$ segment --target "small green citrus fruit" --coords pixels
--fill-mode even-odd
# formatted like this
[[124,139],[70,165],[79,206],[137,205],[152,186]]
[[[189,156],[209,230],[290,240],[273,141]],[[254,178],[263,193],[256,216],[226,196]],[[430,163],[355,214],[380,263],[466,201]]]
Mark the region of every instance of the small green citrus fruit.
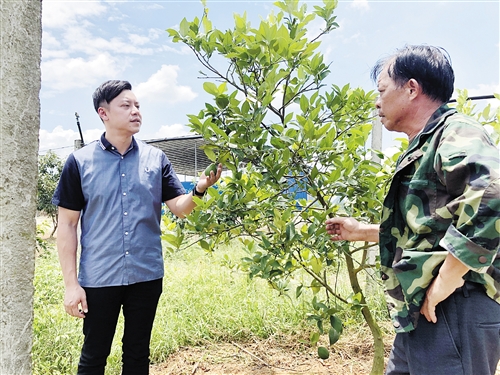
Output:
[[214,172],[214,176],[217,172],[217,165],[216,163],[212,163],[205,169],[204,174],[208,177],[210,176],[210,172],[212,171]]
[[318,348],[318,356],[322,359],[328,359],[329,357],[329,350],[326,348],[322,346],[321,346],[319,347]]

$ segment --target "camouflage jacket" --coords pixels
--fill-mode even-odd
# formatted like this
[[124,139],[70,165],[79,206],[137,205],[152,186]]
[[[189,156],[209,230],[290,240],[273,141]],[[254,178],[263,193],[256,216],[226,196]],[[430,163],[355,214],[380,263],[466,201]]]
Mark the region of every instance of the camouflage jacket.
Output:
[[399,159],[384,204],[380,229],[381,276],[384,283],[387,302],[396,332],[408,332],[415,328],[426,289],[449,252],[471,269],[463,278],[484,285],[488,296],[500,303],[500,187],[499,170],[500,158],[499,151],[482,126],[477,121],[443,105],[434,113],[421,133],[413,139],[408,148]]

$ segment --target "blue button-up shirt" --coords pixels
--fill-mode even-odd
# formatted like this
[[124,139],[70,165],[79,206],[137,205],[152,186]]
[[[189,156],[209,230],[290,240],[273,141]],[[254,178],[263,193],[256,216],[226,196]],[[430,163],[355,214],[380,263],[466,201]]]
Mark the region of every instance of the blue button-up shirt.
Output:
[[185,193],[183,186],[177,177],[168,158],[162,151],[143,142],[133,139],[131,146],[125,154],[121,155],[105,138],[103,134],[100,139],[74,152],[68,157],[52,200],[54,205],[81,212],[81,252],[78,278],[81,286],[90,287],[100,287],[126,285],[158,279],[164,275],[160,230],[161,203]]

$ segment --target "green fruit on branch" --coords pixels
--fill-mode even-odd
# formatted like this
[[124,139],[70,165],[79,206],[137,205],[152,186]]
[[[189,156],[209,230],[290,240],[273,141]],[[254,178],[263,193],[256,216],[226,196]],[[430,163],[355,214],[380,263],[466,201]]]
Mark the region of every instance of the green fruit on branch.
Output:
[[217,165],[216,163],[212,163],[205,169],[204,174],[208,177],[210,176],[210,172],[213,171],[215,176],[217,172]]

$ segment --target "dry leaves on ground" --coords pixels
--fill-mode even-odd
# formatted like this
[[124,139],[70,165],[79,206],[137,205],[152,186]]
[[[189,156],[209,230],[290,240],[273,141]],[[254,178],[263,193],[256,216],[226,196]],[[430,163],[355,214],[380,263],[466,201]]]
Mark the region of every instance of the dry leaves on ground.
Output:
[[[357,375],[369,374],[371,368],[373,356],[371,337],[355,337],[351,335],[341,339],[331,350],[330,357],[325,360],[319,359],[316,347],[311,347],[296,337],[274,336],[266,340],[256,340],[244,343],[225,343],[211,344],[195,347],[183,347],[169,357],[165,363],[153,365],[150,370],[150,375],[198,375],[202,374],[263,375],[305,374],[309,375],[338,374],[346,375],[350,374]],[[388,355],[392,338],[388,337],[386,347],[386,354]]]

